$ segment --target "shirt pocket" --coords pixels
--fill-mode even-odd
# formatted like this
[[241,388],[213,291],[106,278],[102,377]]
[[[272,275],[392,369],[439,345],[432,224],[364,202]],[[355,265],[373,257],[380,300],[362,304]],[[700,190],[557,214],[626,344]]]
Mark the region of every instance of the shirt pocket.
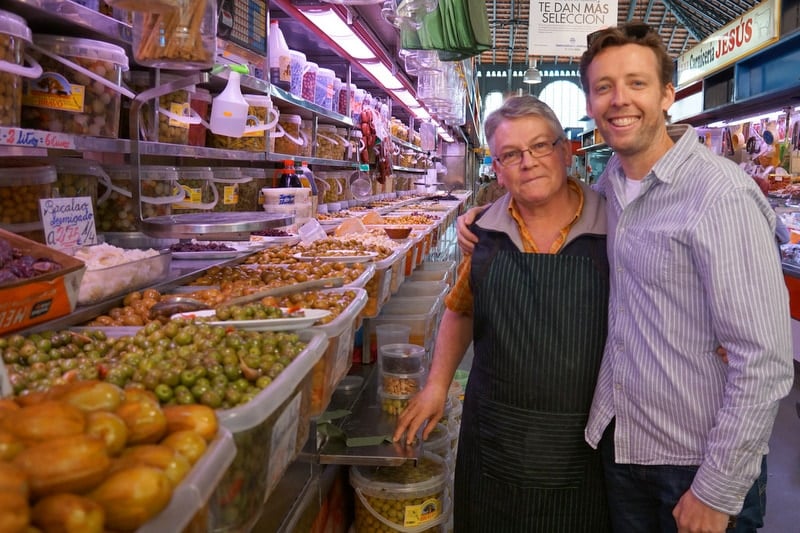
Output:
[[617,246],[621,246],[621,256],[625,271],[634,276],[644,284],[661,285],[668,281],[675,273],[672,269],[673,256],[671,239],[666,233],[646,229],[636,228],[632,229],[626,228],[622,239],[617,235]]
[[585,477],[591,455],[595,452],[584,441],[584,430],[588,415],[579,413],[552,413],[519,408],[484,398],[480,400],[477,411],[478,427],[478,439],[483,475],[525,489],[573,489],[581,486]]

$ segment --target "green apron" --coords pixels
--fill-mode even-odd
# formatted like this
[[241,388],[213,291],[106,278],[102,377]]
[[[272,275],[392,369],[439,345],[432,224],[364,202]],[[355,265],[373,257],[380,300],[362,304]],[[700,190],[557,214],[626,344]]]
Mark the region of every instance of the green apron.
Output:
[[557,255],[520,253],[505,235],[489,231],[489,246],[478,243],[473,258],[471,282],[474,296],[474,358],[466,392],[457,459],[454,498],[454,523],[457,533],[494,531],[558,533],[603,532],[610,530],[600,455],[584,442],[584,430],[595,386],[607,330],[608,276],[604,237],[579,237]]

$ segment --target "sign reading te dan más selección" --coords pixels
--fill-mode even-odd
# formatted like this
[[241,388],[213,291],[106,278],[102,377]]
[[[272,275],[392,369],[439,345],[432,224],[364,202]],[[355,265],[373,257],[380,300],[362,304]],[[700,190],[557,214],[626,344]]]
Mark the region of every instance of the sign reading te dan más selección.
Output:
[[580,57],[586,49],[586,35],[603,28],[616,25],[618,8],[616,0],[531,0],[530,7],[528,42],[528,56],[551,55],[565,57]]
[[677,86],[681,87],[698,80],[733,63],[738,60],[779,39],[779,0],[764,0],[764,1],[708,37],[689,51],[679,56],[677,63]]

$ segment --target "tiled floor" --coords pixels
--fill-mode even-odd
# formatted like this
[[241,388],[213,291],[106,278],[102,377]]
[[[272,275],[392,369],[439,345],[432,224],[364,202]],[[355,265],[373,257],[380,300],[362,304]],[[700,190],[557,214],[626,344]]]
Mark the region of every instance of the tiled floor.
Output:
[[[795,383],[789,394],[781,403],[770,442],[770,453],[768,457],[768,480],[767,493],[768,497],[765,527],[760,530],[761,533],[800,533],[800,372],[797,372],[800,366],[796,364],[796,376]],[[472,361],[473,352],[470,346],[459,368],[469,369]]]

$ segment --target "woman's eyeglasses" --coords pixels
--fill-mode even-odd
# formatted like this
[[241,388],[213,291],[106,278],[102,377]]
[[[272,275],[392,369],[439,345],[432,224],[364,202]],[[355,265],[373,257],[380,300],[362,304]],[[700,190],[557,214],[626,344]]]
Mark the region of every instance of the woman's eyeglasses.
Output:
[[587,47],[591,47],[594,42],[599,38],[605,35],[611,34],[616,31],[622,32],[625,37],[633,39],[642,39],[652,32],[655,33],[655,29],[646,23],[640,22],[629,22],[613,28],[605,28],[591,33],[587,35]]
[[505,167],[515,166],[521,163],[525,152],[530,153],[533,158],[539,158],[547,156],[554,152],[556,143],[564,139],[560,137],[552,142],[540,142],[530,145],[527,149],[521,150],[510,150],[499,155],[494,158],[501,165]]

